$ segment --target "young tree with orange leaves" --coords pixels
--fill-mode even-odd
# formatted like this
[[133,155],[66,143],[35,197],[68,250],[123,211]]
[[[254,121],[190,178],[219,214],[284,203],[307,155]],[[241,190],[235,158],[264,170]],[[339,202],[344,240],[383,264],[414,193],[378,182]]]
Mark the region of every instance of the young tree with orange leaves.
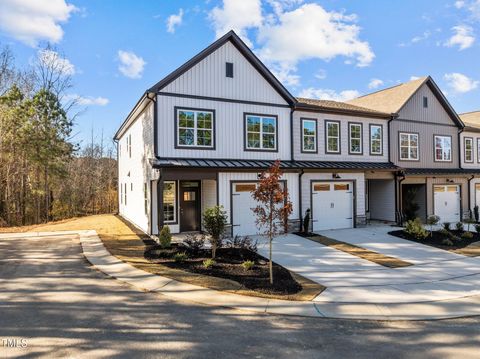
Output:
[[258,203],[257,207],[251,209],[257,217],[256,222],[259,229],[264,229],[263,234],[266,235],[269,241],[269,262],[270,284],[273,284],[272,246],[272,243],[275,236],[287,232],[288,228],[288,218],[292,211],[292,204],[289,200],[287,187],[282,185],[281,181],[282,173],[280,169],[280,161],[278,160],[267,170],[262,172],[259,178],[259,183],[255,191],[252,192],[252,196]]

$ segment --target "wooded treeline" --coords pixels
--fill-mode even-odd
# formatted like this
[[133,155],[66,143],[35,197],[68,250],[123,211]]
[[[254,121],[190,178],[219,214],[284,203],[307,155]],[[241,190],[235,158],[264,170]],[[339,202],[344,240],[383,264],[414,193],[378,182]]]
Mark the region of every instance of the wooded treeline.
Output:
[[72,86],[68,62],[55,50],[48,46],[39,52],[38,59],[27,69],[20,70],[16,67],[13,53],[6,47],[0,48],[0,226],[12,226],[33,224],[82,215],[116,212],[117,208],[117,179],[115,146],[109,141],[104,141],[103,134],[99,140],[95,140],[92,133],[92,141],[83,147],[76,144],[72,132],[77,108],[75,99],[69,99],[67,92]]

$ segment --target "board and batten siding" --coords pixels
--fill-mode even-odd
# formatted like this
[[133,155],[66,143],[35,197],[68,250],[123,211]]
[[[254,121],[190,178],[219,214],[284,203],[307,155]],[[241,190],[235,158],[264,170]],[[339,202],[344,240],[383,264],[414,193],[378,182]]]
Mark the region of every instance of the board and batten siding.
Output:
[[[480,132],[469,132],[465,131],[461,133],[460,150],[462,154],[462,168],[471,168],[480,169],[480,159],[479,152],[480,136]],[[473,162],[465,162],[465,156],[464,149],[465,151],[464,143],[464,139],[465,137],[473,139]]]
[[395,221],[395,181],[393,180],[369,180],[369,205],[370,219],[376,220]]
[[[163,157],[200,158],[243,159],[290,160],[290,109],[286,108],[262,105],[256,105],[240,103],[235,103],[166,96],[157,96],[158,106],[158,156]],[[214,134],[215,150],[198,148],[186,149],[175,148],[175,107],[184,107],[198,109],[215,110],[215,130]],[[244,113],[253,113],[278,116],[277,121],[277,145],[278,151],[244,151],[245,134],[244,123]]]
[[[211,54],[176,79],[160,91],[163,92],[232,99],[239,100],[281,104],[286,104],[286,102],[279,94],[236,48],[231,42],[227,42]],[[233,78],[226,77],[226,62],[233,63]]]
[[[355,190],[356,212],[357,217],[365,217],[365,182],[364,173],[347,173],[341,172],[339,181],[349,181],[355,180]],[[305,172],[301,178],[302,194],[302,218],[305,213],[306,209],[311,208],[311,180],[332,180],[332,173],[322,172]]]
[[[118,191],[119,201],[119,214],[140,229],[146,233],[150,233],[150,214],[151,206],[150,183],[153,178],[154,174],[148,160],[153,157],[153,105],[149,105],[141,112],[132,124],[123,134],[119,139],[118,164],[118,182],[122,189]],[[147,185],[147,213],[145,213],[144,188],[145,182]],[[127,138],[131,139],[131,157],[127,144]],[[127,204],[125,204],[125,186],[126,184]],[[121,194],[123,198],[119,198]]]
[[[409,119],[424,122],[445,124],[450,125],[454,124],[451,118],[434,94],[425,83],[407,102],[399,112],[399,119]],[[424,109],[423,102],[423,97],[428,97],[428,107]]]
[[[294,156],[295,160],[322,161],[351,161],[374,162],[388,162],[388,140],[387,119],[379,119],[359,117],[344,115],[309,112],[295,111],[293,115],[293,128]],[[310,119],[316,119],[317,123],[317,141],[318,153],[302,153],[301,118]],[[325,154],[325,121],[329,120],[336,121],[340,121],[340,128],[341,154]],[[349,122],[362,123],[362,145],[363,155],[349,154]],[[382,155],[370,155],[370,124],[383,125],[383,151]]]
[[[223,206],[227,213],[229,222],[231,222],[231,181],[248,181],[257,182],[259,172],[220,172],[218,175],[218,191],[219,205]],[[291,219],[295,219],[299,217],[298,210],[298,195],[299,191],[298,186],[298,173],[286,172],[283,173],[282,180],[286,180],[290,199],[293,206],[293,210],[290,216]],[[251,210],[247,208],[244,210],[248,211]],[[254,216],[253,211],[251,216]]]
[[[391,161],[396,165],[406,168],[458,168],[458,153],[459,149],[458,142],[458,128],[452,124],[448,125],[439,125],[427,123],[421,123],[397,119],[390,122],[390,141]],[[399,132],[412,133],[418,133],[419,137],[419,153],[418,160],[400,160]],[[434,135],[451,136],[452,142],[452,161],[448,162],[434,160]]]

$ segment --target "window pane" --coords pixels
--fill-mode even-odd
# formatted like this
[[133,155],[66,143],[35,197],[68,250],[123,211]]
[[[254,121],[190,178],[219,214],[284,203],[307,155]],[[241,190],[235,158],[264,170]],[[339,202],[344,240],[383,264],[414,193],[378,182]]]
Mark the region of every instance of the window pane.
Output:
[[303,129],[304,135],[314,135],[315,133],[316,125],[315,127],[315,122],[311,121],[304,121],[303,124]]
[[212,142],[211,134],[211,130],[198,130],[197,133],[197,145],[202,146],[211,146]]
[[182,145],[194,145],[194,130],[192,129],[179,129],[179,144]]
[[400,145],[403,146],[408,146],[408,135],[401,134],[400,137]]
[[260,148],[260,134],[258,133],[248,133],[247,142],[247,147],[250,148]]
[[260,132],[260,118],[258,117],[254,117],[251,116],[247,117],[247,131],[250,132]]
[[328,151],[333,152],[338,152],[338,139],[336,138],[328,138]]
[[194,126],[194,112],[190,111],[179,111],[179,127],[186,127],[193,128]]
[[275,135],[271,134],[264,134],[263,137],[263,148],[268,149],[274,149],[275,147]]
[[360,132],[361,127],[358,125],[351,125],[350,130],[350,134],[351,138],[360,138],[361,136],[361,130]]
[[401,147],[401,158],[404,159],[408,159],[408,148],[404,147]]
[[337,137],[338,137],[338,124],[336,123],[328,123],[327,127],[328,131],[327,130],[328,136]]
[[417,148],[415,147],[411,147],[410,150],[410,158],[413,159],[417,159],[418,153]]
[[315,138],[311,136],[305,136],[304,139],[304,150],[308,150],[313,151],[315,150]]
[[275,120],[270,118],[263,118],[262,127],[264,133],[275,133]]
[[381,127],[377,126],[372,126],[371,129],[371,138],[374,139],[380,140],[381,138]]
[[360,153],[361,152],[360,141],[359,139],[351,139],[351,152],[358,153]]

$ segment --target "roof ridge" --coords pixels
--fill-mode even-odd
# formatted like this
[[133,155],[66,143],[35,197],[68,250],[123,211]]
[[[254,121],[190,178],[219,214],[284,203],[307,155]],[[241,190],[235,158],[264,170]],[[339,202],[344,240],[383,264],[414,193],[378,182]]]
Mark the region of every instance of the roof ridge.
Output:
[[352,99],[353,100],[366,97],[369,96],[385,91],[393,89],[397,87],[399,87],[418,80],[423,79],[422,83],[423,82],[424,82],[430,77],[428,76],[422,76],[424,77],[420,77],[417,79],[399,83],[395,85],[378,90]]
[[460,113],[459,112],[459,116],[473,113],[478,113],[476,112],[480,113],[480,109],[478,110],[471,111]]

